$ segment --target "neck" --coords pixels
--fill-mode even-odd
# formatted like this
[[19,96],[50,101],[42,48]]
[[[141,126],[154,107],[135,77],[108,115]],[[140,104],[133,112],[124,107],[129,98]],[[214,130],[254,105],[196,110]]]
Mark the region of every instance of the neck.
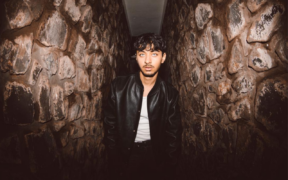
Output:
[[144,87],[149,87],[154,86],[155,83],[158,75],[158,71],[153,77],[148,77],[144,76],[142,72],[140,70],[139,74],[140,72],[140,78]]

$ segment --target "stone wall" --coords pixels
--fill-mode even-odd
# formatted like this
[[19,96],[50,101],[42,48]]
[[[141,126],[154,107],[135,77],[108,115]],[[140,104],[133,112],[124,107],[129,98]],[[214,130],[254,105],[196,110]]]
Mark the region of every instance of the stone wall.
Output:
[[103,134],[102,111],[102,98],[107,96],[107,88],[113,78],[117,75],[128,69],[128,60],[130,45],[130,37],[123,6],[121,0],[7,0],[1,3],[1,10],[0,73],[0,162],[0,179],[102,179],[105,167],[105,148],[102,142]]
[[180,91],[180,102],[183,126],[183,155],[179,172],[179,179],[211,180],[260,179],[287,179],[287,128],[288,78],[287,73],[288,54],[287,1],[283,0],[194,0],[172,0],[168,2],[163,24],[162,33],[168,41],[167,53],[171,71],[173,85]]

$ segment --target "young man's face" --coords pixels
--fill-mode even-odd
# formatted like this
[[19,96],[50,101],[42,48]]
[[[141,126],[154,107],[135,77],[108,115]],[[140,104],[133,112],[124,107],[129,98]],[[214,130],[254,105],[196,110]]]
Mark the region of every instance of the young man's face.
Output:
[[138,51],[137,49],[136,56],[137,54],[136,59],[137,61],[141,71],[144,76],[148,77],[152,77],[156,74],[157,74],[162,62],[163,64],[166,58],[166,53],[163,53],[162,55],[162,51],[158,50],[160,51],[153,50],[154,46],[152,43],[151,47],[150,49],[150,45],[147,45],[145,49],[142,51]]

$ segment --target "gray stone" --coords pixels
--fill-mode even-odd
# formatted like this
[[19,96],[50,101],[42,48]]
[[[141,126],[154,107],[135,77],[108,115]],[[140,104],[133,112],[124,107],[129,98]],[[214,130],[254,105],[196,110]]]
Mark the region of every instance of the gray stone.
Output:
[[64,56],[59,59],[59,67],[58,74],[60,79],[72,78],[75,77],[76,73],[75,66],[71,59],[67,56]]
[[90,114],[92,106],[92,105],[87,95],[83,94],[82,98],[83,100],[83,105],[82,116],[84,119],[89,120],[90,118]]
[[25,85],[15,82],[8,82],[5,87],[4,94],[4,103],[3,112],[4,116],[3,119],[5,123],[15,125],[23,125],[32,123],[34,120],[34,115],[35,111],[34,108],[34,101],[30,87],[26,87]]
[[197,64],[195,64],[192,68],[190,75],[191,77],[190,76],[193,86],[196,87],[198,85],[202,77],[201,74],[201,70]]
[[249,10],[253,13],[255,12],[267,2],[267,0],[248,0],[247,2],[247,6]]
[[46,46],[52,46],[62,49],[60,50],[65,50],[67,45],[68,30],[68,26],[65,21],[65,20],[58,11],[55,11],[47,20],[47,21],[42,24],[39,28],[38,39],[40,42]]
[[246,73],[238,77],[237,78],[233,83],[232,86],[237,93],[246,93],[254,89],[256,84],[256,77],[250,73],[247,73],[246,71]]
[[195,13],[195,18],[197,25],[198,29],[203,29],[205,25],[209,22],[210,18],[214,17],[213,16],[213,12],[211,8],[210,4],[204,3],[199,3],[196,8]]
[[94,23],[92,23],[92,25],[90,35],[91,40],[92,38],[97,40],[99,42],[103,41],[102,40],[102,32],[98,25]]
[[33,15],[28,6],[23,0],[9,0],[8,2],[7,0],[5,4],[6,16],[11,29],[20,28],[30,25],[33,20]]
[[30,36],[22,36],[22,35],[18,37],[14,40],[17,45],[18,43],[18,47],[17,52],[14,52],[12,60],[13,67],[10,71],[10,73],[15,74],[23,74],[26,72],[29,67],[31,60],[31,55],[33,40],[33,35],[32,33],[28,35]]
[[73,121],[80,118],[82,114],[82,108],[83,108],[81,96],[77,94],[75,94],[75,96],[73,98],[73,103],[72,105],[69,101],[69,106],[71,106],[69,113],[69,121]]
[[252,51],[248,57],[248,65],[254,69],[256,71],[260,72],[264,71],[269,70],[277,66],[276,59],[278,59],[278,58],[274,52],[271,52],[264,48],[261,44],[256,44],[258,45],[255,45]]
[[187,48],[194,49],[196,48],[196,40],[197,38],[195,33],[191,31],[192,32],[188,31],[185,33],[185,37],[184,39],[185,43],[185,47]]
[[263,81],[257,88],[257,92],[255,102],[255,117],[257,121],[264,125],[268,131],[275,133],[282,136],[285,136],[287,132],[287,113],[288,93],[288,89],[287,74],[283,74],[283,75],[268,79]]
[[40,76],[38,85],[39,93],[38,99],[40,112],[39,113],[39,122],[44,123],[50,120],[51,119],[50,112],[50,87],[48,78],[44,76]]
[[82,25],[81,31],[82,29],[82,32],[86,33],[90,31],[91,26],[92,22],[92,18],[93,14],[91,6],[87,5],[82,7],[81,6],[81,11],[82,17],[81,15],[80,22],[84,23]]
[[46,68],[48,70],[49,76],[54,75],[57,73],[58,67],[58,57],[56,53],[52,52],[46,55],[44,55],[44,61],[46,65],[45,69]]
[[231,86],[231,80],[229,79],[225,79],[227,80],[222,80],[218,83],[216,91],[217,96],[216,99],[218,103],[223,104],[229,104],[236,101],[237,94],[233,88]]
[[54,121],[53,124],[53,129],[55,132],[59,132],[66,124],[65,121]]
[[44,8],[44,3],[43,1],[35,0],[24,0],[24,1],[27,5],[29,9],[34,20],[38,19],[42,13]]
[[38,77],[42,70],[42,66],[36,61],[34,61],[34,62],[31,69],[30,74],[30,76],[28,82],[30,85],[35,85],[35,84],[37,81]]
[[78,22],[81,16],[80,8],[77,5],[76,7],[75,0],[66,0],[64,7],[64,9],[66,12],[74,22]]
[[63,0],[54,0],[53,3],[53,5],[57,7],[61,5],[62,1]]
[[74,91],[74,83],[72,82],[64,82],[64,95],[67,96],[71,95]]
[[87,92],[88,92],[90,87],[89,88],[90,83],[89,81],[89,77],[87,73],[87,72],[80,68],[77,68],[76,85],[78,91]]
[[213,121],[213,122],[217,124],[221,127],[223,128],[229,124],[229,120],[228,117],[222,108],[219,108],[212,111],[213,112],[208,113],[208,117],[210,117]]
[[94,93],[99,90],[102,86],[102,84],[104,81],[104,69],[100,69],[100,70],[95,68],[95,69],[92,70],[91,75],[90,81],[91,85],[91,92]]
[[70,39],[68,50],[70,52],[81,62],[84,63],[84,59],[85,53],[86,43],[82,36],[75,31],[74,31],[71,36]]
[[[197,76],[197,72],[194,71],[191,75],[191,65],[187,62],[189,61],[182,61],[181,63],[180,61],[179,67],[179,71],[183,73],[182,74],[180,77],[181,81],[183,82],[189,79],[191,79],[193,82],[193,78],[192,80],[193,77],[190,77],[195,75]],[[194,74],[195,72],[196,74]]]
[[207,112],[205,111],[207,111],[206,100],[205,90],[202,88],[198,88],[198,89],[194,91],[192,102],[192,108],[195,114],[198,114],[204,117],[206,117]]
[[249,12],[244,3],[239,0],[233,0],[228,6],[227,25],[228,23],[227,36],[229,41],[230,41],[243,32],[244,28],[250,23],[246,22],[249,17]]
[[205,33],[198,39],[197,50],[197,59],[198,59],[200,63],[205,64],[206,64],[207,60],[207,56],[209,52],[209,44],[208,39],[205,35]]
[[276,48],[275,50],[277,54],[283,62],[288,63],[288,37],[286,37],[286,38],[282,40],[277,43]]
[[9,164],[21,164],[22,162],[21,157],[21,153],[20,149],[21,149],[19,138],[17,135],[13,135],[13,136],[6,138],[2,138],[0,142],[0,160],[2,163]]
[[284,14],[285,8],[282,4],[274,4],[269,6],[260,14],[258,16],[251,26],[247,37],[247,41],[250,42],[266,42],[270,40],[274,32],[277,31],[281,24],[280,21],[283,14]]
[[13,42],[10,41],[6,39],[1,45],[0,48],[0,62],[1,70],[2,72],[6,72],[12,69],[13,65],[12,67],[13,56],[18,50],[18,45],[14,45]]
[[65,116],[64,96],[64,94],[63,90],[59,85],[58,87],[57,85],[52,87],[50,99],[51,109],[52,114],[55,120],[60,120],[64,118]]
[[187,60],[190,65],[194,65],[196,61],[196,52],[195,54],[194,50],[190,49],[187,51]]
[[208,38],[208,42],[209,49],[207,53],[210,60],[213,60],[220,57],[223,52],[223,51],[225,48],[224,40],[222,31],[221,30],[219,27],[215,27],[208,25],[208,27],[206,29],[206,34]]
[[87,51],[85,54],[84,61],[85,67],[88,68],[93,66],[93,63],[95,59],[96,55],[95,53],[89,54]]
[[205,82],[214,82],[215,80],[215,71],[217,66],[214,62],[214,61],[208,64],[207,65],[205,69]]
[[77,7],[78,6],[85,6],[87,2],[87,0],[76,0]]
[[93,39],[92,38],[89,44],[88,43],[88,48],[86,48],[90,51],[88,52],[95,52],[100,49],[100,44],[97,40]]
[[250,103],[248,98],[244,98],[238,101],[234,104],[229,107],[228,112],[228,116],[231,121],[235,121],[240,119],[244,119],[249,120],[250,118],[251,112],[251,108]]
[[212,93],[209,93],[207,96],[207,101],[206,99],[207,105],[207,107],[210,109],[212,109],[218,106],[219,105],[216,100],[216,94]]
[[233,45],[230,58],[228,62],[228,71],[230,74],[234,74],[238,72],[239,70],[243,69],[244,65],[245,65],[243,61],[244,61],[243,49],[241,44],[239,40],[237,38],[235,42]]
[[47,128],[42,128],[44,129],[40,129],[37,133],[32,132],[24,136],[28,154],[29,154],[28,160],[30,168],[30,171],[39,175],[52,178],[51,175],[51,170],[54,172],[60,171],[57,169],[61,168],[61,162],[53,135],[49,129]]
[[226,76],[225,72],[225,68],[223,64],[224,63],[216,63],[217,65],[215,73],[215,78],[213,79],[218,80],[225,78]]

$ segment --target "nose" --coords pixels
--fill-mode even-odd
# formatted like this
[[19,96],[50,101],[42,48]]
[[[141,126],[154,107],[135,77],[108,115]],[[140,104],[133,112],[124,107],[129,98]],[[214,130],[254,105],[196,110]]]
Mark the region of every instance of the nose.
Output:
[[147,64],[151,63],[151,56],[147,55],[149,56],[146,56],[145,60],[145,64]]

